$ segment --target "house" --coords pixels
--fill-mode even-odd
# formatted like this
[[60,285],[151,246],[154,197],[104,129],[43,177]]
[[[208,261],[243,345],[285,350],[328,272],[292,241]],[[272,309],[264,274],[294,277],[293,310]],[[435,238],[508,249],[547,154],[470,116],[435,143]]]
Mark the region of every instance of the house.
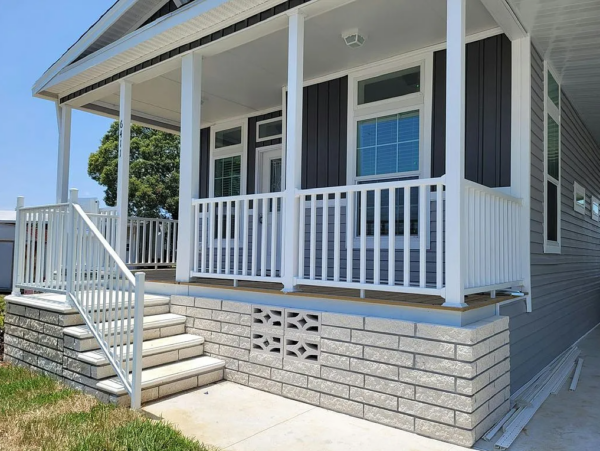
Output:
[[[104,398],[138,407],[143,402],[225,379],[359,417],[469,447],[509,410],[510,399],[557,356],[600,322],[600,177],[598,110],[598,5],[580,0],[421,0],[119,0],[34,84],[33,95],[56,102],[59,124],[57,205],[27,207],[19,199],[14,294],[9,300],[7,354],[10,361],[42,370]],[[131,122],[181,134],[180,204],[178,225],[126,216]],[[76,189],[69,194],[69,157],[72,108],[120,120],[118,206],[114,214],[86,214],[78,204]],[[21,289],[35,289],[36,296],[20,296]],[[163,268],[131,273],[131,267]]]
[[16,216],[15,211],[0,211],[0,292],[10,292],[12,289],[13,263],[13,255],[15,228]]

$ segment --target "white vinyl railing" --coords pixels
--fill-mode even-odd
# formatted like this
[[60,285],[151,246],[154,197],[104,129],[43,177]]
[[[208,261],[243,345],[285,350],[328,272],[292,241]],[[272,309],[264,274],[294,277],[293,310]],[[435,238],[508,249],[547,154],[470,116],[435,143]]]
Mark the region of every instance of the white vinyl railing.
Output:
[[68,223],[68,203],[41,207],[18,208],[17,213],[17,223],[14,270],[14,282],[19,288],[58,293],[65,293],[67,280],[67,260],[66,241],[67,237],[65,233]]
[[297,285],[318,285],[345,288],[443,295],[443,220],[435,221],[444,217],[444,178],[409,180],[306,190],[299,191],[299,252]]
[[96,224],[110,224],[89,217],[77,203],[77,190],[71,190],[71,203],[23,209],[20,197],[17,212],[16,250],[14,262],[16,271],[14,281],[15,289],[23,289],[41,292],[64,293],[68,302],[73,304],[81,315],[131,397],[131,408],[139,408],[141,404],[141,379],[143,324],[143,307],[145,275],[140,273],[133,275],[104,236]]
[[465,181],[465,211],[466,219],[465,224],[467,236],[466,240],[467,270],[465,284],[466,294],[505,288],[522,285],[522,275],[520,249],[520,232],[522,201],[495,189],[486,187],[470,181]]
[[116,210],[108,210],[102,211],[97,214],[86,213],[87,215],[92,221],[96,227],[111,246],[111,247],[116,248],[116,240],[118,224],[118,216]]
[[282,238],[281,221],[284,207],[282,193],[269,193],[221,198],[194,200],[194,262],[192,276],[240,280],[279,281],[281,277],[281,260]]
[[159,219],[130,217],[128,220],[128,248],[126,262],[128,266],[133,267],[153,266],[155,268],[167,266],[172,266],[176,264],[176,254],[178,234],[178,221],[167,219]]

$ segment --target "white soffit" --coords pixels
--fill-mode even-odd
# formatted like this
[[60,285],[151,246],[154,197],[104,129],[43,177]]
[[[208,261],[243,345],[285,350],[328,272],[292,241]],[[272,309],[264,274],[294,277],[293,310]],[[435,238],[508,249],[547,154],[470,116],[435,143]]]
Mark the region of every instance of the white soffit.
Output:
[[549,60],[562,84],[562,88],[577,109],[598,144],[600,141],[600,61],[600,0],[509,0],[511,5],[532,37],[533,43],[545,59]]

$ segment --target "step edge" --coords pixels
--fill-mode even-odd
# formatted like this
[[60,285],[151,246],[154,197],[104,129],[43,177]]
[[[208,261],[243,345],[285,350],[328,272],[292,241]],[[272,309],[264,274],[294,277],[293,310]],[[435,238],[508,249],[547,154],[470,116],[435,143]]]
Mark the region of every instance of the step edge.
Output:
[[[185,324],[186,320],[186,316],[168,313],[163,315],[171,315],[172,317],[168,319],[156,320],[148,323],[144,323],[144,331],[160,328],[168,327],[176,325]],[[87,325],[79,325],[77,326],[72,326],[64,329],[62,334],[79,339],[93,338],[93,335]],[[109,329],[108,333],[104,336],[109,336],[114,335],[113,330]],[[155,318],[162,315],[150,315],[144,318]],[[76,329],[86,329],[78,332]],[[112,324],[115,321],[111,321]]]

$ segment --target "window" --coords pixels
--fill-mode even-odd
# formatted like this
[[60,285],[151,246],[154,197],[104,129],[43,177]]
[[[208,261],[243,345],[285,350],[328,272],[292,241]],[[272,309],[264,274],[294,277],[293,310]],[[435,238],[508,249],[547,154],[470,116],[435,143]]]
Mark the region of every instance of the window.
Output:
[[585,189],[576,182],[574,184],[574,210],[577,212],[585,215],[586,207]]
[[[559,253],[561,236],[560,220],[561,176],[561,136],[560,85],[546,63],[545,68],[545,88],[544,105],[545,111],[544,115],[545,121],[545,184],[545,215],[544,219],[545,243],[545,252],[552,253]],[[574,199],[575,210],[585,213],[585,191],[579,193],[575,188]]]
[[274,139],[281,138],[283,133],[283,123],[281,118],[276,118],[263,121],[257,123],[257,127],[256,142],[261,142]]
[[591,210],[592,218],[595,221],[600,221],[600,201],[594,196],[592,196]]
[[[358,184],[395,181],[403,179],[414,179],[420,177],[426,162],[422,161],[426,111],[425,92],[423,86],[425,62],[419,61],[401,69],[392,67],[383,73],[364,72],[364,76],[358,75],[350,81],[354,91],[352,110],[352,117],[349,140],[355,153],[354,158],[349,159],[349,179]],[[403,243],[404,227],[404,189],[397,189],[394,198],[394,223],[390,224],[389,215],[389,190],[383,190],[381,194],[379,235],[383,238],[382,245],[387,245],[387,237],[392,230],[398,240],[397,245],[401,247]],[[366,236],[371,237],[375,236],[375,196],[373,192],[369,192],[366,199],[366,205],[361,205],[360,196],[356,202],[356,236],[360,236],[361,228],[360,220],[362,208],[366,208]],[[418,235],[418,213],[419,201],[418,190],[412,189],[410,195],[410,223],[408,227],[412,236]]]
[[211,133],[210,191],[210,197],[222,197],[237,196],[245,194],[246,172],[246,148],[245,144],[246,138],[245,129],[243,124],[234,126],[230,123],[212,127]]

